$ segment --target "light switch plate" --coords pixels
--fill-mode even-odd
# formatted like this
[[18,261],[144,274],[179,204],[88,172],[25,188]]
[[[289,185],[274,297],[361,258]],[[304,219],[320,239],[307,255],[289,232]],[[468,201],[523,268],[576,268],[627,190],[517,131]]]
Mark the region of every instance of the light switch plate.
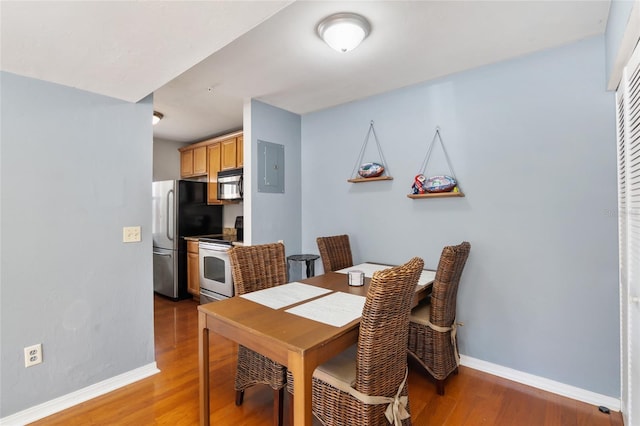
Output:
[[141,240],[141,235],[140,226],[132,226],[130,227],[123,227],[123,242],[127,243],[128,242],[140,242]]

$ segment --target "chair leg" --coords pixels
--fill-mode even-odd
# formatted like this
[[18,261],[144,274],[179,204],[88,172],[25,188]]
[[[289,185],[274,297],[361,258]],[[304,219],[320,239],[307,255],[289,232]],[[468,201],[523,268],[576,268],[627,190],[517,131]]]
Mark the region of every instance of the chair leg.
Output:
[[235,405],[238,406],[242,405],[243,402],[244,390],[236,390]]
[[274,395],[273,418],[273,422],[274,426],[282,426],[283,422],[283,411],[284,405],[283,407],[284,397],[284,387],[279,389],[274,389]]
[[445,392],[444,391],[444,380],[436,380],[437,394],[441,396],[443,396]]

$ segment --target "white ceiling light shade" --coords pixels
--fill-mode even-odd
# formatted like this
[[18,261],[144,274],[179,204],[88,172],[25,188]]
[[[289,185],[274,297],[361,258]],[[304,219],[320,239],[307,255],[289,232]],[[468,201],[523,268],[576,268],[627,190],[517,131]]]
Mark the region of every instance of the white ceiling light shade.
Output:
[[328,16],[318,24],[317,31],[318,35],[331,47],[340,52],[346,52],[354,49],[370,34],[371,27],[367,19],[360,15],[353,13],[339,13]]
[[154,110],[152,120],[152,124],[154,125],[158,124],[161,119],[163,118],[163,114],[159,112],[155,111]]

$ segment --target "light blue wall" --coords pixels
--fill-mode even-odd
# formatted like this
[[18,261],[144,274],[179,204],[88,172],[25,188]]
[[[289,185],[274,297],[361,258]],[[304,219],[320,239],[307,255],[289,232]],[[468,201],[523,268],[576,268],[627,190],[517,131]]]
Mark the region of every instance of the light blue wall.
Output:
[[[151,126],[152,102],[151,96],[135,104],[3,72],[0,76],[1,96],[1,291],[1,418],[104,380],[154,362],[151,223],[152,130]],[[25,369],[23,347],[43,343],[43,364]],[[122,244],[122,226],[141,225],[143,242]]]
[[[466,324],[459,332],[461,354],[609,396],[620,396],[616,172],[615,111],[613,94],[605,92],[604,37],[595,37],[577,43],[302,116],[302,251],[317,253],[316,236],[349,233],[355,262],[371,260],[399,264],[416,255],[424,258],[427,267],[436,268],[442,247],[468,240],[472,247],[459,292],[458,319]],[[465,198],[411,200],[406,197],[438,125]],[[373,119],[393,180],[355,184],[347,183],[370,123]],[[442,155],[433,157],[426,174],[433,175],[448,171]],[[375,150],[364,159],[375,160]]]
[[[252,99],[251,106],[251,120],[250,127],[252,155],[251,160],[252,173],[251,208],[250,212],[252,231],[251,245],[275,242],[279,240],[284,240],[287,255],[300,253],[301,203],[301,174],[300,161],[301,153],[300,148],[301,120],[300,116]],[[285,159],[285,193],[266,193],[258,192],[257,175],[258,165],[257,140],[284,145]],[[292,267],[292,279],[300,278],[297,269]]]
[[153,181],[171,180],[180,179],[180,153],[178,149],[189,144],[190,143],[178,142],[156,138],[153,141]]

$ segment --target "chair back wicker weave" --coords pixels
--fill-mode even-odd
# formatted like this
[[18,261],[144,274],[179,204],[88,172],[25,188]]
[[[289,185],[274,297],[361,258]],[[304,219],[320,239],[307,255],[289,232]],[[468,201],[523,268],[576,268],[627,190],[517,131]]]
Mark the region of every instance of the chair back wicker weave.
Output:
[[459,364],[459,357],[456,336],[457,325],[456,320],[457,296],[460,279],[470,251],[470,245],[467,241],[455,246],[447,246],[443,248],[434,280],[432,294],[429,303],[423,304],[414,309],[410,317],[408,350],[410,355],[422,365],[436,381],[438,394],[444,395],[444,380],[452,373],[456,372]]
[[322,261],[324,272],[330,272],[353,266],[352,254],[348,235],[335,235],[337,236],[317,237],[317,243]]
[[248,246],[235,246],[228,252],[230,259],[234,285],[236,295],[239,295],[280,285],[286,283],[287,279],[287,266],[284,245],[280,243],[272,243],[270,244]]
[[[250,246],[236,246],[228,251],[236,295],[241,295],[246,293],[276,286],[287,282],[287,266],[284,245],[280,243],[267,244]],[[286,367],[246,347],[239,345],[235,383],[236,395],[236,405],[242,404],[245,389],[256,384],[268,384],[274,391],[274,425],[281,425],[283,416],[283,396],[286,383]]]
[[[384,413],[397,398],[406,398],[405,403],[407,418],[397,420],[396,426],[411,425],[406,378],[407,370],[406,346],[411,305],[414,294],[424,263],[422,259],[415,257],[404,265],[375,272],[371,280],[362,313],[357,344],[316,369],[313,376],[312,397],[313,412],[323,425],[330,426],[348,425],[371,426],[388,426],[390,421]],[[288,389],[292,393],[294,383],[288,383]]]

